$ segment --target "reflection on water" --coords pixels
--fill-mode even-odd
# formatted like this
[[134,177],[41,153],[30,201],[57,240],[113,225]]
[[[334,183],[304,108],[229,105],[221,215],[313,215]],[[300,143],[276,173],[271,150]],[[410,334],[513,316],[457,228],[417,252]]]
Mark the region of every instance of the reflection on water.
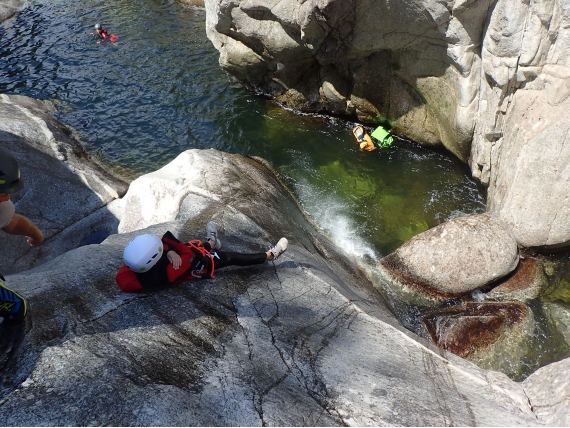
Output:
[[[205,11],[162,0],[39,0],[30,5],[18,16],[0,26],[0,93],[18,94],[57,102],[58,119],[76,129],[89,151],[122,175],[132,177],[160,168],[188,148],[214,148],[228,152],[259,156],[269,161],[279,176],[298,198],[308,215],[339,244],[349,252],[371,262],[386,255],[413,236],[453,217],[485,211],[484,196],[471,179],[467,167],[448,154],[427,150],[411,142],[399,139],[390,148],[369,153],[359,152],[351,133],[354,124],[337,119],[297,114],[251,94],[230,79],[218,66],[218,54],[205,35]],[[99,23],[120,38],[117,43],[99,43],[91,33],[94,23]]]

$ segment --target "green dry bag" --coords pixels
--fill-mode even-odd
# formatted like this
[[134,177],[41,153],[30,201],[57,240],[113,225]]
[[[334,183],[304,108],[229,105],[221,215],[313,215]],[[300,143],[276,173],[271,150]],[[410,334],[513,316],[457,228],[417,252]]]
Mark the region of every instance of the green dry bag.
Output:
[[393,137],[389,134],[391,133],[381,126],[379,126],[371,133],[371,137],[375,139],[377,142],[378,146],[383,148],[388,147],[393,143]]

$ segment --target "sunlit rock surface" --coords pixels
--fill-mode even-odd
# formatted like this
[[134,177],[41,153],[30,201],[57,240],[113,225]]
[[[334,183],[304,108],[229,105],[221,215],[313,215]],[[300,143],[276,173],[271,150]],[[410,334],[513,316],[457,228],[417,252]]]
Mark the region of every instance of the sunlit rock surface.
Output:
[[50,108],[44,102],[21,96],[0,94],[0,144],[11,152],[18,161],[25,188],[10,196],[16,207],[16,213],[26,216],[40,228],[46,241],[40,246],[31,249],[24,237],[0,232],[0,257],[1,271],[6,274],[25,270],[38,265],[82,244],[100,242],[108,235],[117,231],[120,200],[127,190],[127,184],[111,176],[94,163],[88,160],[85,152],[74,139],[69,129],[53,119]]
[[[137,230],[143,215],[126,209],[122,221],[134,231],[111,236],[101,244],[77,248],[35,269],[8,276],[7,283],[30,299],[30,317],[21,325],[0,324],[0,425],[143,425],[182,426],[279,425],[283,426],[390,425],[422,426],[463,425],[541,426],[523,386],[498,373],[485,370],[425,342],[399,326],[370,282],[346,255],[311,226],[269,170],[255,160],[210,150],[193,150],[183,154],[160,173],[171,178],[161,182],[165,197],[184,192],[176,219]],[[203,237],[206,220],[217,222],[223,247],[240,251],[261,251],[283,234],[290,239],[289,249],[278,261],[258,266],[220,270],[213,280],[182,282],[153,293],[123,294],[114,282],[124,246],[136,233],[164,233],[167,229],[184,240]],[[559,410],[559,401],[533,383],[545,419]],[[155,189],[141,185],[132,187],[133,192],[160,200]],[[175,173],[183,163],[193,172],[179,178]]]
[[526,247],[545,247],[546,249],[567,246],[570,238],[570,120],[567,113],[570,108],[570,98],[558,103],[549,98],[549,90],[557,96],[564,92],[566,86],[565,79],[570,79],[570,66],[555,69],[562,75],[550,83],[555,86],[549,89],[548,83],[542,82],[546,87],[540,90],[518,90],[509,100],[509,108],[502,128],[504,137],[495,143],[489,160],[490,164],[488,210],[495,212],[511,227],[519,244]]
[[570,377],[564,374],[570,372],[570,358],[562,361],[549,365],[540,369],[522,383],[528,397],[533,406],[533,410],[542,422],[550,426],[570,426]]
[[396,277],[433,292],[451,296],[465,294],[505,276],[515,269],[519,259],[517,245],[508,227],[495,215],[487,213],[478,215],[466,216],[453,219],[417,235],[380,261],[381,265]]

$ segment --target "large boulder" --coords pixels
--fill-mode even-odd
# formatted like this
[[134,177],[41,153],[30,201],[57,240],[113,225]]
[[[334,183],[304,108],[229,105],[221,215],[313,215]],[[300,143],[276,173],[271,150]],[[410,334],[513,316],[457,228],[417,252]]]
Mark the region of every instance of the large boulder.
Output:
[[49,104],[22,96],[0,94],[0,144],[14,155],[19,164],[24,184],[24,189],[10,196],[16,207],[16,212],[32,220],[43,232],[46,241],[40,246],[31,249],[24,237],[1,232],[0,261],[3,274],[22,271],[41,264],[69,250],[87,243],[100,242],[111,233],[117,233],[120,197],[124,195],[128,187],[126,183],[112,176],[90,160],[85,152],[74,138],[72,132],[53,118]]
[[527,257],[521,258],[516,270],[498,284],[490,291],[486,294],[484,298],[499,301],[513,301],[513,300],[526,302],[538,297],[541,290],[545,288],[548,283],[541,260],[537,257]]
[[560,373],[567,373],[570,369],[570,358],[559,362],[554,363],[540,369],[522,383],[529,400],[533,403],[533,410],[541,421],[549,426],[570,426],[570,378]]
[[381,259],[380,264],[394,276],[405,282],[438,294],[449,296],[459,296],[485,286],[507,275],[517,267],[519,259],[517,243],[509,229],[496,215],[486,213],[477,215],[458,217],[435,227],[414,237],[389,255]]
[[[143,228],[144,214],[131,208],[124,211],[123,223],[134,231],[111,236],[102,243],[77,248],[32,270],[8,276],[6,283],[29,298],[30,315],[25,324],[0,324],[0,425],[24,425],[137,425],[188,426],[275,425],[288,426],[393,425],[420,426],[445,425],[498,425],[541,426],[522,385],[497,372],[485,371],[428,343],[399,326],[357,264],[311,225],[269,169],[256,160],[209,150],[190,150],[161,170],[164,198],[183,193],[175,220]],[[136,234],[172,232],[184,240],[202,237],[207,219],[217,221],[223,248],[246,252],[259,251],[283,234],[291,241],[288,251],[275,262],[252,267],[236,267],[218,271],[214,279],[178,283],[154,292],[126,295],[113,283],[125,244]],[[559,411],[557,399],[535,385],[533,390],[540,401],[542,414],[550,420],[549,411]],[[159,208],[160,199],[150,181],[130,189],[139,197],[152,195]],[[189,170],[193,172],[179,178],[176,173]],[[567,394],[567,385],[559,392]]]
[[[570,133],[570,122],[567,113],[570,108],[570,99],[566,98],[561,102],[555,102],[546,90],[518,91],[509,102],[509,109],[505,121],[503,138],[495,144],[499,147],[491,151],[490,164],[488,210],[497,213],[511,228],[519,244],[526,247],[555,247],[567,246],[570,241],[570,144],[568,140]],[[570,78],[570,67],[563,72]],[[539,110],[537,104],[542,106]]]

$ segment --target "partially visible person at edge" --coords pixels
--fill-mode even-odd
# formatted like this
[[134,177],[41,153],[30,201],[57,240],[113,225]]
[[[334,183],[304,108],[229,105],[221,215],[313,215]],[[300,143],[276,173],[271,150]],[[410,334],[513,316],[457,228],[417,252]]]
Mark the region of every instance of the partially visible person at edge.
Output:
[[22,215],[16,214],[14,205],[10,199],[10,194],[19,191],[23,186],[23,182],[20,176],[20,170],[17,162],[11,153],[0,146],[0,228],[5,232],[14,235],[22,235],[26,237],[30,246],[36,246],[42,244],[44,240],[44,236],[38,227],[31,221]]
[[191,280],[199,278],[214,278],[214,272],[218,269],[229,266],[249,266],[275,260],[287,249],[288,243],[287,238],[281,238],[276,245],[267,252],[248,254],[233,252],[219,251],[221,245],[216,227],[213,222],[208,222],[206,237],[203,241],[196,240],[184,244],[176,238],[168,231],[160,238],[155,235],[146,234],[137,236],[126,245],[123,255],[125,263],[116,275],[116,282],[121,289],[126,292],[133,292],[156,289],[178,280]]
[[[15,235],[25,235],[30,246],[40,245],[44,240],[44,236],[38,227],[31,221],[25,217],[15,213],[15,209],[14,205],[10,199],[10,194],[19,191],[23,186],[23,182],[20,176],[20,170],[17,162],[11,153],[0,146],[0,227],[4,232]],[[0,316],[5,321],[22,321],[26,316],[28,311],[27,302],[23,296],[6,287],[4,283],[5,279],[0,272]]]

